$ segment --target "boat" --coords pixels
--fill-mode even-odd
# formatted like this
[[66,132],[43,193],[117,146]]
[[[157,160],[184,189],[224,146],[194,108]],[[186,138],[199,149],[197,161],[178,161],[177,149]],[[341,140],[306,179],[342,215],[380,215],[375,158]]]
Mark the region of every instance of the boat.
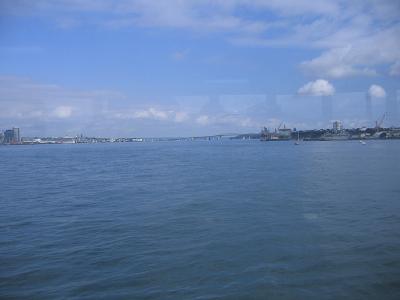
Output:
[[366,145],[366,142],[361,140],[359,141],[362,145]]

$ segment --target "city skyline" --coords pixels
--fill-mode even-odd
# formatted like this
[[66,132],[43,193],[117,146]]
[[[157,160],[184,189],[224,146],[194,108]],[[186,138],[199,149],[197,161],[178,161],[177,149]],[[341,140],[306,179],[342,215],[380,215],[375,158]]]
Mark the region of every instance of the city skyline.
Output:
[[346,127],[372,126],[386,112],[385,126],[399,126],[400,24],[400,5],[392,1],[324,1],[314,4],[304,1],[218,1],[214,3],[190,1],[158,1],[154,3],[133,0],[115,1],[41,1],[2,1],[0,8],[2,41],[0,47],[2,66],[0,73],[0,128],[21,127],[29,137],[41,134],[52,136],[74,135],[81,132],[95,136],[189,136],[217,134],[227,132],[258,132],[262,126],[275,127],[283,121],[290,128],[308,129],[328,127],[333,120],[341,120]]

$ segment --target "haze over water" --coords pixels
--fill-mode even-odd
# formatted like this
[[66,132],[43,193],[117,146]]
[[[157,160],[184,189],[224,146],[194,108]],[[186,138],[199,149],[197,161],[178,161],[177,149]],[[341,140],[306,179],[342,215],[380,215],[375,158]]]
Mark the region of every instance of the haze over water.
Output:
[[2,299],[322,299],[400,299],[400,188],[399,183],[400,159],[400,141],[370,141],[364,146],[357,142],[310,142],[295,146],[290,142],[264,143],[257,141],[215,141],[211,142],[183,142],[20,146],[0,147],[1,164],[0,171],[0,294]]

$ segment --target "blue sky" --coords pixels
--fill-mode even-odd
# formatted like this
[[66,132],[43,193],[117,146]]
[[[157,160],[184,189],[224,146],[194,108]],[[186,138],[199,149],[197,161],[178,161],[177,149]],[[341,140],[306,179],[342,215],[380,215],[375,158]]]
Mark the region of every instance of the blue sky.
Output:
[[[388,115],[384,124],[388,126],[399,126],[400,52],[400,1],[351,1],[329,0],[321,1],[289,0],[161,1],[127,0],[39,0],[35,1],[3,0],[0,5],[0,128],[19,126],[24,135],[72,135],[79,134],[109,136],[165,136],[214,134],[228,132],[258,132],[261,126],[273,127],[284,121],[287,126],[301,128],[328,127],[332,120],[342,120],[346,127],[372,125],[385,111]],[[369,113],[365,101],[372,101]]]

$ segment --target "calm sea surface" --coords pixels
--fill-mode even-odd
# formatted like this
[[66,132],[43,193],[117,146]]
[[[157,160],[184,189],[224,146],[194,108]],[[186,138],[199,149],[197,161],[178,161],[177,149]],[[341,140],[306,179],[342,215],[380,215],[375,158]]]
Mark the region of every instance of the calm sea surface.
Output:
[[308,142],[296,147],[290,142],[265,143],[257,141],[216,141],[212,142],[175,142],[75,145],[0,146],[0,299],[341,299],[400,299],[400,141],[372,141],[363,146],[357,142]]

